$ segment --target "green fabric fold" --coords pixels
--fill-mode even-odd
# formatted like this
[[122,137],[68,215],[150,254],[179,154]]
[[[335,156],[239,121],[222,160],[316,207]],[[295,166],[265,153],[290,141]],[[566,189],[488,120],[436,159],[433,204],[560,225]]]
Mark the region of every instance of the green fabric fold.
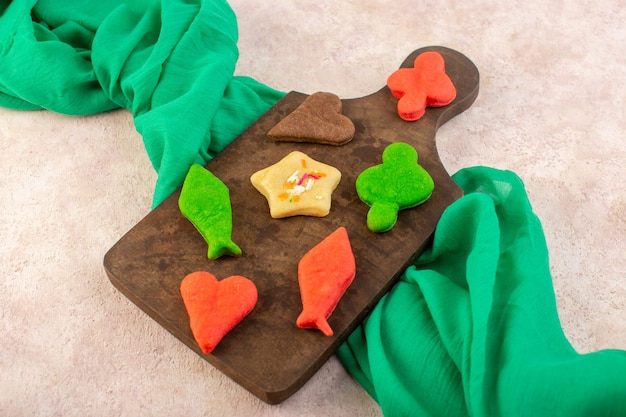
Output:
[[578,416],[626,416],[626,351],[606,350],[579,355],[566,339],[559,321],[548,261],[548,252],[540,222],[532,210],[522,182],[514,173],[483,167],[462,170],[452,177],[465,190],[465,195],[445,211],[436,229],[432,245],[402,276],[400,280],[339,349],[338,355],[349,371],[381,406],[385,416],[531,416],[535,417]]
[[141,134],[151,162],[158,174],[153,203],[154,208],[181,185],[190,166],[194,163],[204,164],[211,159],[285,94],[248,78],[234,75],[238,54],[236,16],[226,1],[145,0],[141,1],[75,1],[70,4],[57,0],[20,0],[0,3],[0,106],[23,110],[45,109],[69,115],[87,115],[119,108],[127,109],[132,113],[137,131]]

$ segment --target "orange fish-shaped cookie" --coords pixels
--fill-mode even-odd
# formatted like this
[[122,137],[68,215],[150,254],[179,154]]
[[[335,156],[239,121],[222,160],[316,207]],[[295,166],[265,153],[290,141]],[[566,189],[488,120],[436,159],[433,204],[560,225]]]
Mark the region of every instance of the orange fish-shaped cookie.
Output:
[[302,312],[295,322],[299,328],[317,328],[327,336],[332,336],[334,333],[327,320],[333,312],[342,296],[353,281],[356,273],[356,263],[347,231],[344,227],[340,227],[303,256],[298,265],[298,277],[303,308]]

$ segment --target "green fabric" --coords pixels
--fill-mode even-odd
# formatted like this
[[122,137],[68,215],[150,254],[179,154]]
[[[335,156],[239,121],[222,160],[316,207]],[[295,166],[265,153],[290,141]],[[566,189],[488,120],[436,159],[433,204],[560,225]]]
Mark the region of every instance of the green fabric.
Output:
[[626,352],[613,349],[578,355],[564,336],[558,317],[548,261],[548,253],[540,222],[533,212],[521,180],[511,172],[479,167],[459,171],[453,178],[467,193],[445,211],[437,227],[432,245],[403,275],[400,280],[340,348],[338,355],[347,368],[381,406],[385,416],[434,416],[438,417],[479,416],[569,417],[576,416],[626,416]]
[[236,16],[226,1],[140,0],[121,1],[103,0],[93,1],[18,0],[0,2],[0,106],[23,110],[45,109],[69,115],[87,115],[118,108],[128,109],[132,113],[137,131],[141,134],[150,160],[158,174],[153,205],[157,205],[181,185],[190,166],[195,163],[205,164],[280,98],[284,94],[248,78],[233,75],[238,57]]

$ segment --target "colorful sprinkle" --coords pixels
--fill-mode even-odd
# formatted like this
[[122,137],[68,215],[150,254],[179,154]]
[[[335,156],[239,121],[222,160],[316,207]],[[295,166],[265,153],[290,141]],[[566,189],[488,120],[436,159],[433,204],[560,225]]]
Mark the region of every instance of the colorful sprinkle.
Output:
[[299,185],[300,185],[307,179],[311,178],[315,180],[319,179],[323,176],[322,175],[318,173],[312,174],[314,173],[304,173],[302,177],[299,179],[298,184]]
[[[326,176],[326,174],[318,171],[306,172],[299,176],[300,172],[297,170],[291,174],[283,185],[285,192],[281,193],[278,197],[282,200],[289,198],[289,202],[299,202],[301,194],[312,189],[316,180],[318,180]],[[306,168],[306,162],[303,158],[301,162],[304,168]]]

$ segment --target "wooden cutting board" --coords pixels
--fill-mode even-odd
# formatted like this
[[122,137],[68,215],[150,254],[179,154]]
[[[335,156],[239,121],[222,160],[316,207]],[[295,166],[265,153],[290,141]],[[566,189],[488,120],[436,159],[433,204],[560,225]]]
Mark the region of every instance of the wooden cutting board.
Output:
[[[146,313],[207,361],[262,400],[271,404],[282,402],[295,392],[317,371],[397,280],[406,267],[424,250],[444,209],[463,194],[440,163],[435,142],[435,134],[439,126],[470,107],[479,92],[479,73],[473,63],[461,53],[442,47],[429,47],[414,51],[401,66],[411,68],[417,54],[431,50],[438,51],[445,59],[446,71],[457,88],[456,101],[445,107],[427,109],[425,116],[417,122],[406,122],[399,118],[396,109],[397,102],[386,86],[374,94],[356,99],[343,100],[343,113],[355,123],[355,138],[345,146],[335,146],[271,141],[266,132],[299,105],[308,96],[295,92],[289,93],[261,117],[206,166],[230,188],[233,213],[233,239],[243,250],[242,258],[224,257],[213,261],[206,258],[207,245],[191,223],[181,215],[177,203],[180,193],[179,189],[136,225],[111,248],[104,258],[104,266],[113,285]],[[434,177],[435,191],[425,204],[412,209],[401,211],[396,226],[385,234],[373,234],[366,226],[367,206],[360,201],[355,191],[355,178],[366,168],[381,163],[381,154],[386,145],[400,141],[410,143],[418,150],[420,164]],[[297,277],[297,263],[304,254],[339,226],[347,227],[356,260],[357,275],[328,321],[336,334],[330,338],[319,331],[299,329],[294,323],[302,308]],[[293,150],[300,150],[312,158],[338,168],[342,173],[341,181],[334,192],[330,214],[322,219],[302,216],[272,220],[266,199],[251,185],[249,178],[255,172],[277,162]],[[256,284],[259,294],[258,302],[251,314],[226,336],[211,354],[203,355],[193,338],[179,288],[180,280],[190,272],[207,270],[220,279],[233,275],[244,275]]]

